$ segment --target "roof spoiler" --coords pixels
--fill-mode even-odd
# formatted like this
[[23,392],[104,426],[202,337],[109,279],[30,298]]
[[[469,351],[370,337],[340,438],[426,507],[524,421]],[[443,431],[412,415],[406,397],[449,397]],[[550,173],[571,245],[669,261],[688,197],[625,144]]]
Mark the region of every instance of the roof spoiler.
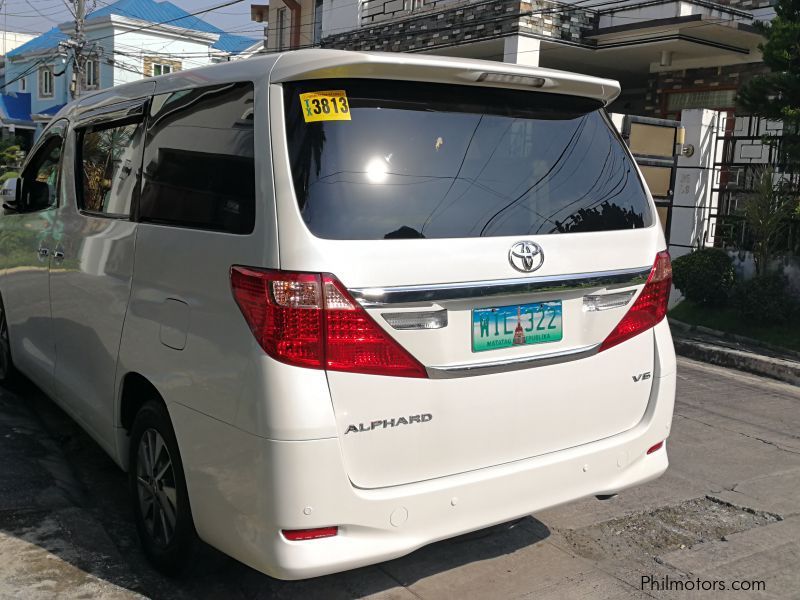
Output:
[[592,98],[607,105],[620,94],[620,86],[617,81],[562,71],[485,60],[404,53],[360,52],[321,49],[292,51],[280,55],[273,68],[270,77],[272,83],[310,79],[343,78],[371,78],[510,88],[532,91],[539,91]]

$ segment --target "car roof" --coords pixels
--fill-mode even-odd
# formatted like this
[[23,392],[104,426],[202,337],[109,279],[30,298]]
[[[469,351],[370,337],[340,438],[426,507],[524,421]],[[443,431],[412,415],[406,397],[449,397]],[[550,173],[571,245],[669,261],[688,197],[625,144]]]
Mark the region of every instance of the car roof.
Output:
[[369,78],[446,83],[484,87],[499,87],[579,96],[593,98],[607,105],[620,94],[620,87],[617,81],[558,70],[476,59],[419,54],[380,52],[362,52],[327,49],[305,49],[278,53],[257,55],[250,58],[182,71],[120,85],[85,96],[67,106],[61,113],[88,109],[164,91],[251,80],[256,81],[265,79],[273,83],[306,79],[345,78]]

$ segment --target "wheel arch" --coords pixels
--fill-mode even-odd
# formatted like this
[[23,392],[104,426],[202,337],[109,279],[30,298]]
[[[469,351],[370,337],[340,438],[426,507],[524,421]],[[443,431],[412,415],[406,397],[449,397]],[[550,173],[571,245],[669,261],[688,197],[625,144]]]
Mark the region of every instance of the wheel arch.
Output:
[[119,403],[115,425],[117,432],[117,446],[118,462],[123,469],[127,471],[129,459],[128,455],[130,434],[136,415],[145,403],[152,400],[160,403],[167,409],[166,401],[153,383],[146,376],[134,371],[125,374],[122,378],[119,394]]

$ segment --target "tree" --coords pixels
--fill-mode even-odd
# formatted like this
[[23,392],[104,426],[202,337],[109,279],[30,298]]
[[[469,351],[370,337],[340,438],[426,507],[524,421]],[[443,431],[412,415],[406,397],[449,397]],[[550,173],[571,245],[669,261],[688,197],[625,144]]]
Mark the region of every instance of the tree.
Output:
[[781,160],[786,166],[786,172],[800,173],[800,0],[779,0],[775,6],[776,17],[770,22],[757,22],[756,27],[766,39],[760,46],[765,64],[772,72],[751,78],[740,89],[738,95],[739,105],[751,114],[783,122],[784,128],[781,155]]
[[773,167],[767,167],[757,173],[753,191],[746,199],[744,205],[744,214],[746,223],[753,242],[753,255],[757,274],[762,275],[767,273],[770,260],[782,247],[784,236],[789,225],[789,219],[795,210],[797,201],[791,185],[783,176],[776,176]]
[[21,147],[18,138],[9,138],[0,140],[0,167],[18,167],[21,161],[20,158]]

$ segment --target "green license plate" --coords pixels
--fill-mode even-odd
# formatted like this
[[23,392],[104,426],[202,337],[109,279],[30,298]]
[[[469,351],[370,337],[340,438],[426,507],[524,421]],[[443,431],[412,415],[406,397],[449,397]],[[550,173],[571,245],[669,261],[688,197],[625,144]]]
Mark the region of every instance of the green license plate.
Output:
[[559,341],[563,338],[562,319],[562,301],[555,301],[476,309],[472,310],[472,351],[477,352],[515,346]]

